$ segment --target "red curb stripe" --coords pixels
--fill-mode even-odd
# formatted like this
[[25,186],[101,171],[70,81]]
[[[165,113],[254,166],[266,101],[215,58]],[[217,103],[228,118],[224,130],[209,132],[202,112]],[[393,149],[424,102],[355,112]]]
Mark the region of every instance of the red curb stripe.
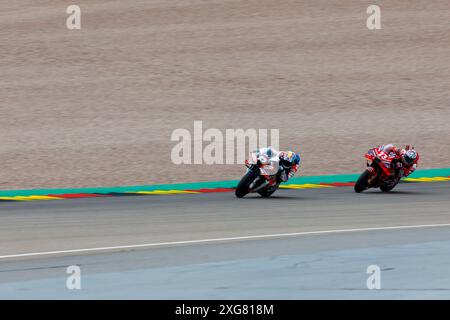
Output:
[[235,190],[231,188],[216,188],[214,189],[207,189],[189,190],[183,190],[186,191],[191,191],[203,193],[209,193],[226,192],[230,192]]
[[325,185],[337,187],[344,187],[353,186],[356,184],[353,182],[336,182],[334,183],[320,183],[321,185]]
[[81,198],[98,197],[108,197],[111,195],[103,194],[67,194],[57,195],[49,194],[48,196],[54,197],[68,199],[77,198]]

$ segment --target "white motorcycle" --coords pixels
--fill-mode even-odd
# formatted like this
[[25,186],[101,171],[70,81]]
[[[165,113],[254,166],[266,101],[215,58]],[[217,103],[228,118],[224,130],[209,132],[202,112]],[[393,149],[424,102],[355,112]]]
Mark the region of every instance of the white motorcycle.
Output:
[[279,164],[279,160],[278,156],[270,158],[267,155],[252,153],[252,160],[250,161],[246,160],[245,164],[247,168],[247,171],[240,181],[235,192],[236,197],[241,198],[250,193],[257,193],[264,197],[269,197],[278,189],[280,182],[278,173],[284,169]]

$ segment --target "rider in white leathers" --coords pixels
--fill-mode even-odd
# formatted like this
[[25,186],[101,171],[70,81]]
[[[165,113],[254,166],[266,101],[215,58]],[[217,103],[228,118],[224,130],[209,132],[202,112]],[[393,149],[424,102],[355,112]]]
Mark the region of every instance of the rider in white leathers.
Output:
[[273,161],[278,161],[281,169],[279,179],[280,177],[281,182],[286,182],[289,178],[293,177],[298,170],[300,162],[300,155],[291,151],[278,151],[271,147],[265,147],[267,148],[262,148],[256,151],[256,156],[264,155],[265,156]]

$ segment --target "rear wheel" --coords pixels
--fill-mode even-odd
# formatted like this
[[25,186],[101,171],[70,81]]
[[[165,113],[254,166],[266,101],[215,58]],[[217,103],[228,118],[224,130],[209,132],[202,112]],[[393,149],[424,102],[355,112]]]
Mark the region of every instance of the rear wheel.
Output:
[[380,190],[384,192],[390,192],[398,183],[398,181],[394,182],[386,183],[384,183],[380,185]]
[[264,189],[257,192],[261,195],[261,197],[266,198],[270,197],[277,189],[277,187],[275,187],[268,189]]
[[256,173],[252,171],[248,171],[242,178],[239,183],[235,191],[235,193],[236,197],[241,198],[248,194],[250,190],[249,189],[250,184],[253,182],[256,177]]
[[355,184],[354,189],[356,193],[360,193],[365,190],[369,187],[368,179],[371,177],[371,172],[370,172],[367,170],[363,172]]

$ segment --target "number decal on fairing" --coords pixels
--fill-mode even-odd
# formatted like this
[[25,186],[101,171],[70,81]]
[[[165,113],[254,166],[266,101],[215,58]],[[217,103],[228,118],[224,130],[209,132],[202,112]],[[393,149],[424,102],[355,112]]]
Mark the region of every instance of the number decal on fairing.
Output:
[[382,160],[389,160],[389,156],[385,153],[380,153],[379,156]]

